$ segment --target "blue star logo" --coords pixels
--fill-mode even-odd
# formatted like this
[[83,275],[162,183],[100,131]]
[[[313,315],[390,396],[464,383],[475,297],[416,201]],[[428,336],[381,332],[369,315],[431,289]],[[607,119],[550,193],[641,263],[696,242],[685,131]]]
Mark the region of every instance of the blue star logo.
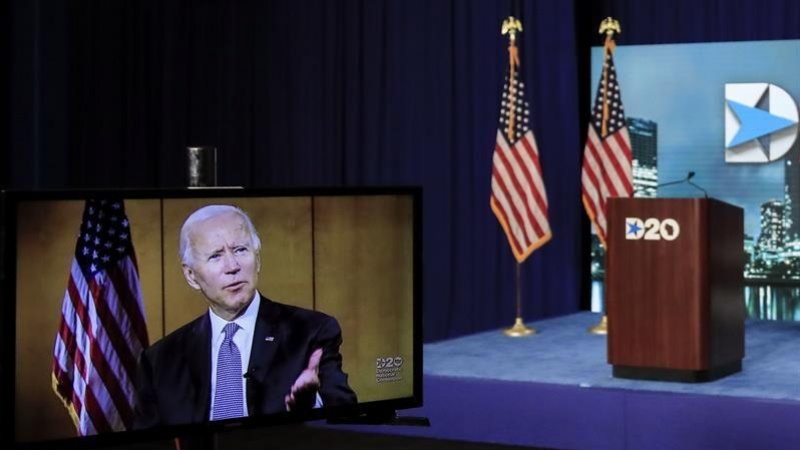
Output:
[[739,119],[741,124],[738,131],[727,147],[730,148],[737,146],[745,142],[765,136],[796,124],[797,121],[778,116],[758,108],[749,106],[728,99],[728,103],[732,110]]
[[638,235],[638,233],[642,230],[638,225],[636,222],[626,222],[628,229],[627,234],[630,235]]

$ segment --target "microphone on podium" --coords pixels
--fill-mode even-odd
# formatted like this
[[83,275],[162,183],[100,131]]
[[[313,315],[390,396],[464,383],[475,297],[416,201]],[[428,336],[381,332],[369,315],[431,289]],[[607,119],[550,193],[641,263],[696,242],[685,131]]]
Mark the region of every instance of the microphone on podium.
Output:
[[690,171],[687,177],[686,182],[697,189],[703,192],[704,196],[704,198],[708,199],[708,193],[705,189],[691,181],[695,174],[695,172],[691,171]]
[[695,171],[689,171],[684,179],[670,181],[665,183],[657,184],[656,189],[667,186],[679,184],[686,183],[703,192],[704,194],[704,198],[708,198],[708,194],[705,189],[696,184],[691,181],[695,175]]

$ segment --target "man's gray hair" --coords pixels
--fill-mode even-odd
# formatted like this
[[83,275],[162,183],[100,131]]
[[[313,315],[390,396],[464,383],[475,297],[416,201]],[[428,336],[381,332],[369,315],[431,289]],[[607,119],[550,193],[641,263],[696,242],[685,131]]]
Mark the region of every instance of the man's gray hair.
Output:
[[189,265],[192,261],[192,248],[190,240],[190,235],[194,226],[198,223],[223,214],[232,213],[239,215],[243,220],[248,230],[250,237],[253,250],[256,254],[260,251],[261,243],[259,236],[249,216],[241,209],[232,205],[207,205],[193,212],[185,221],[180,231],[179,254],[182,264]]

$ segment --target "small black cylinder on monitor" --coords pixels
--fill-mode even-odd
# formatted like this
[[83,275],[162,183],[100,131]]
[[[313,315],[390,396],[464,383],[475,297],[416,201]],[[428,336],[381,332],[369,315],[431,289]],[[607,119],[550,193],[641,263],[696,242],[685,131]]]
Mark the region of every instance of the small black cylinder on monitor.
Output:
[[188,187],[212,187],[217,186],[217,151],[216,147],[210,146],[187,146],[188,176]]

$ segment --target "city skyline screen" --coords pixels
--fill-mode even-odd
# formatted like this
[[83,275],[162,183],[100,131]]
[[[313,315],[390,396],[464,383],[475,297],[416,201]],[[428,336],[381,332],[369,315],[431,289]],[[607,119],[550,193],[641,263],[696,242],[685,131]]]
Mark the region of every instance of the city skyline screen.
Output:
[[[706,190],[709,196],[742,207],[745,219],[744,249],[747,255],[745,271],[746,299],[751,317],[800,321],[800,154],[796,138],[787,154],[768,163],[727,163],[725,156],[726,134],[726,83],[767,83],[784,89],[796,106],[800,98],[800,40],[759,41],[644,45],[618,45],[614,53],[615,66],[632,142],[635,196],[683,198],[703,196],[703,192],[685,182],[657,188],[659,184],[686,179],[689,172],[695,172],[693,182]],[[592,268],[593,289],[592,310],[602,311],[603,250],[593,231]],[[594,47],[591,53],[591,88],[593,94],[602,75],[603,47]],[[769,113],[769,95],[765,94],[755,107]],[[769,149],[771,136],[757,138],[762,148]],[[797,136],[797,123],[787,131]]]

